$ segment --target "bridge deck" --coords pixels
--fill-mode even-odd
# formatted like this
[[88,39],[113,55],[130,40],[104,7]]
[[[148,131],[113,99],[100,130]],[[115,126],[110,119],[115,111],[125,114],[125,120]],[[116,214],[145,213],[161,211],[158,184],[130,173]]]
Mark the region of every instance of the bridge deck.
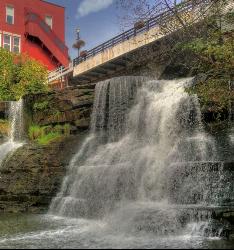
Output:
[[[137,29],[134,28],[127,31],[87,52],[87,56],[85,58],[79,57],[74,60],[74,68],[73,75],[77,80],[77,82],[88,83],[103,78],[108,75],[112,75],[125,68],[127,61],[131,59],[128,55],[132,54],[145,47],[156,42],[169,34],[164,32],[168,25],[169,25],[175,28],[171,30],[171,33],[182,28],[182,27],[174,17],[173,11],[169,11],[162,13],[157,16],[146,21],[144,27]],[[179,10],[180,15],[186,18],[191,24],[199,21],[202,14],[204,14],[214,1],[208,0],[198,0],[195,6],[193,1],[187,0],[180,5]]]

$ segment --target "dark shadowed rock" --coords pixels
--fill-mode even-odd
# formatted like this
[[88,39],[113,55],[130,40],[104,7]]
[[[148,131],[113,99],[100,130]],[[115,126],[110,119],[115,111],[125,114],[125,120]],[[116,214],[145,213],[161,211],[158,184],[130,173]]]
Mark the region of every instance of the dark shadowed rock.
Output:
[[32,144],[25,145],[16,151],[12,156],[5,160],[0,170],[0,211],[5,212],[34,212],[36,213],[46,211],[52,199],[59,190],[66,171],[66,167],[82,141],[82,139],[85,135],[84,134],[79,136],[72,136],[62,139],[47,146],[40,146]]
[[25,105],[27,109],[28,113],[31,118],[32,123],[42,126],[62,124],[70,124],[73,129],[73,133],[77,133],[81,130],[85,130],[89,128],[90,124],[90,116],[91,116],[94,99],[94,85],[83,85],[81,86],[68,88],[62,91],[53,91],[47,94],[29,95],[25,97]]

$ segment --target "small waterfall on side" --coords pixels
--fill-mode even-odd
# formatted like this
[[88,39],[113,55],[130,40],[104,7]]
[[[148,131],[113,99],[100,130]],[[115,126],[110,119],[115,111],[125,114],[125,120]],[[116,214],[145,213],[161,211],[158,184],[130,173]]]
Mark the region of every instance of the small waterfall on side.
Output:
[[8,154],[14,151],[21,146],[22,146],[23,136],[23,130],[24,126],[23,121],[23,99],[18,100],[20,101],[14,102],[10,102],[9,105],[9,119],[11,126],[8,141],[1,145],[0,146],[0,165],[2,164],[1,163]]
[[11,124],[10,136],[10,140],[13,142],[21,142],[23,139],[24,128],[23,111],[23,99],[21,99],[17,102],[11,102],[10,105],[9,117]]
[[[202,125],[200,107],[196,96],[190,96],[185,92],[185,87],[192,83],[192,79],[169,81],[150,80],[142,77],[121,77],[98,83],[96,87],[96,94],[92,118],[92,126],[90,135],[71,162],[60,192],[53,200],[50,209],[50,213],[65,217],[104,218],[113,225],[131,231],[130,227],[142,231],[154,231],[164,234],[169,233],[184,225],[192,216],[188,215],[189,205],[210,205],[214,200],[209,194],[210,183],[206,183],[206,178],[202,175],[199,183],[190,179],[190,184],[185,193],[181,188],[180,177],[187,176],[186,169],[187,162],[189,172],[198,163],[216,161],[217,157],[214,140],[205,133]],[[210,216],[210,212],[197,212],[203,219]],[[177,169],[181,167],[181,172]],[[204,170],[204,175],[208,173]]]

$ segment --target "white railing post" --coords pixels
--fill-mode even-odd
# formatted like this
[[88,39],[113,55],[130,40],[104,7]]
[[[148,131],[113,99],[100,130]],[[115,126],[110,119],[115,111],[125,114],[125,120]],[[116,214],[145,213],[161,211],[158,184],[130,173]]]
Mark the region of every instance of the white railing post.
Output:
[[52,82],[58,79],[63,79],[64,76],[71,72],[72,72],[74,67],[72,61],[66,69],[65,67],[61,66],[55,70],[50,72],[48,76],[48,83]]

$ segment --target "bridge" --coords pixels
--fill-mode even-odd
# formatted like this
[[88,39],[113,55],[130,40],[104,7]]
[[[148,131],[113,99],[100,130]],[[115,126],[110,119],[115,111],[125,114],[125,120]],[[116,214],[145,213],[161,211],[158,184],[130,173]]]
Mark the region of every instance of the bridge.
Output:
[[[139,25],[131,29],[84,53],[84,55],[77,57],[67,69],[61,69],[50,73],[50,79],[56,79],[56,77],[63,77],[68,73],[73,72],[73,79],[75,79],[76,84],[86,84],[95,82],[109,78],[119,74],[122,71],[126,69],[127,65],[135,63],[135,57],[137,56],[148,47],[152,46],[164,38],[177,31],[181,30],[183,26],[179,21],[179,19],[185,20],[187,26],[200,22],[209,11],[213,4],[214,4],[219,0],[200,0],[194,1],[190,0],[186,0],[170,10],[161,13],[154,17],[142,22],[139,22]],[[142,55],[147,57],[149,52],[145,51]],[[228,9],[227,5],[224,9]],[[177,17],[174,16],[176,12]]]

